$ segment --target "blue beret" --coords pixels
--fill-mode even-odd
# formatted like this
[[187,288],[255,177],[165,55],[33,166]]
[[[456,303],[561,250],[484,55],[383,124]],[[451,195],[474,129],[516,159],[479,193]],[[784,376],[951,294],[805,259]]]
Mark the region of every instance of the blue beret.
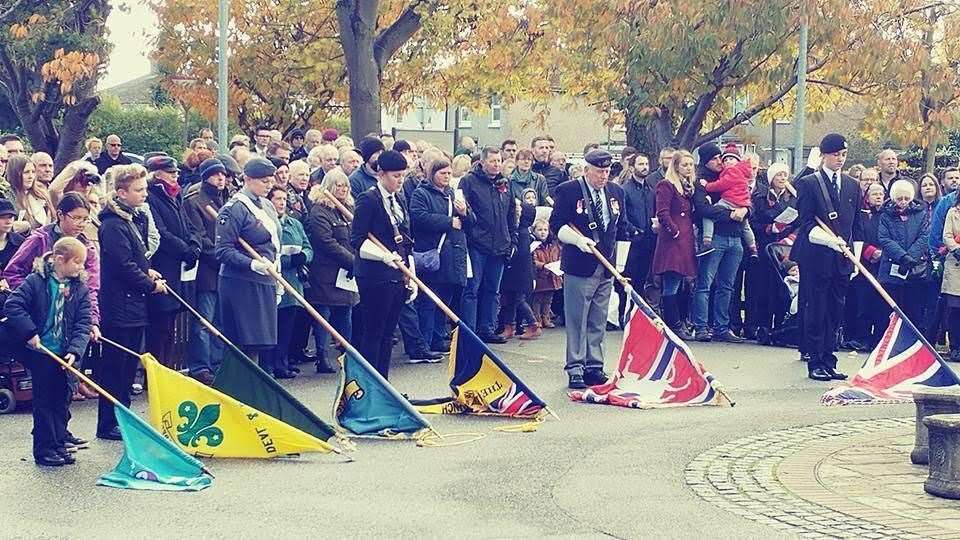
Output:
[[613,160],[613,156],[608,151],[601,149],[593,149],[584,156],[584,160],[589,164],[595,167],[604,168],[608,168],[612,166]]
[[265,178],[275,175],[277,168],[267,159],[260,157],[253,157],[247,161],[243,169],[243,174],[249,178]]

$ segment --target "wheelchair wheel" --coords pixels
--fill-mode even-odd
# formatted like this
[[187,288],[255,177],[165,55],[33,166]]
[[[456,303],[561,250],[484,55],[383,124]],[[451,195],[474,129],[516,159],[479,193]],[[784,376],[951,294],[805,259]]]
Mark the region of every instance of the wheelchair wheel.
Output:
[[17,402],[12,391],[6,388],[0,388],[0,414],[4,414],[12,412],[16,407]]

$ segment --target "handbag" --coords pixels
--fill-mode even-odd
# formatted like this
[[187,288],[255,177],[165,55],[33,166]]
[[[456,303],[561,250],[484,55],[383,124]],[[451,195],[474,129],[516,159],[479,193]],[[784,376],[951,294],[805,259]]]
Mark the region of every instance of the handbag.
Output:
[[[447,233],[445,232],[441,237],[436,248],[421,252],[415,251],[412,253],[416,269],[428,272],[434,272],[440,270],[440,252],[445,241]],[[448,198],[448,217],[452,217],[452,201]]]
[[925,255],[911,268],[907,275],[906,280],[909,281],[926,279],[931,273],[931,259]]

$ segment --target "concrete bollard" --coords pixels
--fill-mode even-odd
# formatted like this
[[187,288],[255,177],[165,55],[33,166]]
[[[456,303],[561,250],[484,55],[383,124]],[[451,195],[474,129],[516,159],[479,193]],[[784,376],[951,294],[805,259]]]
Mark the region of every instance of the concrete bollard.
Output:
[[931,495],[952,499],[960,499],[960,414],[939,414],[927,416],[923,421],[929,431],[929,471],[928,478],[924,484],[924,490]]
[[960,413],[960,389],[952,387],[948,388],[929,388],[915,391],[913,397],[916,407],[915,436],[915,446],[911,454],[911,462],[918,465],[928,464],[929,460],[928,456],[929,448],[927,427],[924,423],[924,419],[929,416],[939,414],[953,414]]

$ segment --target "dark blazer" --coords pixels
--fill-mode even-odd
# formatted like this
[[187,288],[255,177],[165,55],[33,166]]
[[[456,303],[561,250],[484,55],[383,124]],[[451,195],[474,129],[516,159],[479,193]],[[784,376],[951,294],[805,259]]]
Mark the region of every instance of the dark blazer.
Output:
[[393,226],[385,208],[378,186],[374,186],[360,194],[356,201],[356,209],[352,225],[350,242],[355,252],[354,273],[355,277],[381,281],[398,281],[404,278],[400,270],[394,269],[379,261],[366,260],[359,256],[359,248],[368,237],[372,233],[388,250],[397,252],[405,261],[412,250],[413,242],[410,230],[410,214],[400,193],[395,193],[396,203],[403,209],[404,219],[398,228],[403,240],[399,243],[395,242]]
[[476,216],[468,206],[467,216],[460,216],[462,226],[460,230],[452,228],[452,218],[447,214],[455,192],[450,188],[442,191],[431,183],[425,181],[413,193],[410,206],[412,227],[415,239],[414,250],[422,252],[437,248],[442,234],[447,235],[440,253],[440,268],[435,272],[425,272],[418,268],[418,275],[428,283],[465,285],[466,281],[467,240],[464,231],[475,224]]
[[[563,225],[571,225],[587,236],[591,235],[587,210],[591,202],[583,200],[580,180],[570,180],[557,187],[554,208],[550,217],[550,229],[556,234]],[[609,209],[610,221],[606,229],[600,236],[597,247],[608,260],[615,264],[616,256],[617,240],[631,240],[637,235],[637,229],[627,220],[625,213],[625,197],[622,187],[612,182],[608,182],[605,187],[605,195]],[[563,244],[560,268],[566,273],[581,277],[589,277],[594,273],[599,262],[592,253],[585,253],[575,246]]]
[[467,204],[476,216],[476,222],[474,226],[467,228],[466,232],[470,248],[486,255],[498,255],[508,258],[516,246],[517,241],[516,216],[516,206],[507,184],[497,185],[504,179],[500,174],[491,179],[483,170],[479,163],[462,178],[459,185]]
[[[197,261],[201,251],[199,240],[189,223],[183,210],[182,192],[175,197],[170,197],[159,182],[153,182],[148,189],[148,203],[160,236],[160,245],[151,260],[153,268],[162,274],[167,286],[172,288],[177,294],[183,295],[183,285],[181,281],[181,262],[191,266]],[[171,295],[153,295],[148,298],[148,307],[151,311],[168,312],[181,310],[181,304]]]
[[147,299],[156,286],[148,276],[147,271],[150,267],[145,254],[147,249],[144,243],[147,233],[146,216],[136,216],[127,209],[119,207],[115,201],[108,201],[100,215],[101,224],[98,230],[101,260],[101,286],[99,298],[103,326],[117,328],[131,328],[148,326]]
[[216,256],[215,246],[217,218],[209,214],[206,207],[210,205],[216,212],[224,205],[228,197],[226,189],[219,191],[209,183],[201,181],[188,189],[183,204],[184,213],[196,234],[201,246],[198,273],[196,283],[198,291],[216,292],[220,264]]
[[[47,273],[51,271],[49,263],[42,263],[42,269],[28,275],[22,284],[12,292],[5,304],[5,327],[12,342],[21,345],[35,335],[39,335],[47,321],[50,305],[50,297]],[[69,284],[69,293],[64,302],[64,342],[63,355],[71,353],[78,359],[82,358],[86,350],[92,325],[91,310],[88,291],[83,279],[70,279]]]
[[797,238],[791,252],[791,259],[800,264],[804,273],[804,279],[808,279],[808,275],[827,278],[852,273],[853,266],[844,255],[828,247],[809,242],[809,232],[817,225],[816,218],[820,218],[825,223],[851,246],[854,239],[859,240],[862,235],[859,223],[861,212],[861,194],[857,181],[845,174],[841,174],[841,192],[838,198],[828,184],[828,191],[838,216],[835,222],[829,221],[827,206],[822,196],[817,173],[812,173],[798,180],[796,186],[798,196],[797,203],[798,217],[796,221],[797,227]]
[[503,277],[501,281],[501,291],[507,292],[524,293],[533,292],[535,275],[533,265],[533,259],[530,247],[532,242],[530,227],[535,219],[536,209],[533,205],[522,204],[518,228],[518,241],[517,248],[512,258],[508,260],[503,272]]
[[309,267],[309,286],[306,297],[312,302],[322,305],[351,306],[359,302],[357,293],[336,288],[336,280],[340,270],[344,269],[352,272],[354,266],[355,256],[350,244],[350,236],[351,224],[335,209],[321,202],[317,202],[311,209],[306,219],[306,230],[314,255]]

